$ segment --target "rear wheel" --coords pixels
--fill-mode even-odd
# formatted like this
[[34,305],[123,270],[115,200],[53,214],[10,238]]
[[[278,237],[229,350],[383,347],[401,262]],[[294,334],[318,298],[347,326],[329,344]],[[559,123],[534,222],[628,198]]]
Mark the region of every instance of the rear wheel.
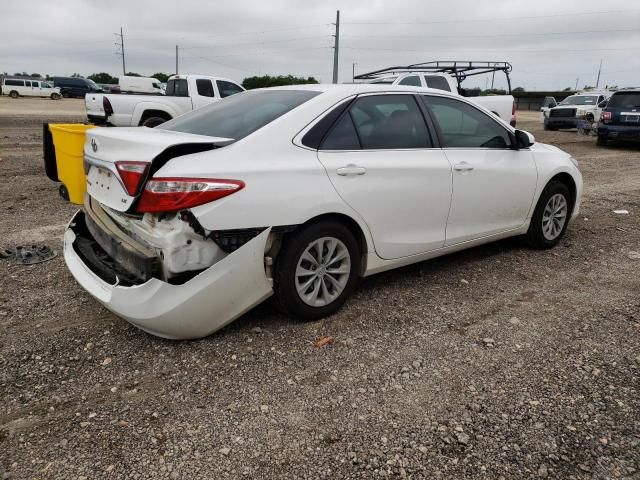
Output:
[[142,122],[142,126],[144,126],[149,128],[153,128],[167,121],[167,120],[161,117],[149,117]]
[[572,208],[572,201],[570,192],[566,185],[558,181],[551,181],[543,191],[539,199],[532,218],[526,237],[527,242],[532,248],[545,249],[553,247],[560,241],[566,230]]
[[341,223],[330,221],[324,221],[309,226],[285,239],[282,249],[277,258],[274,282],[275,297],[279,307],[288,315],[301,320],[315,320],[333,314],[343,305],[358,281],[360,257],[358,244],[352,232]]
[[607,146],[607,138],[605,137],[598,136],[596,141],[596,145],[599,146]]
[[67,187],[63,184],[61,184],[59,188],[59,194],[64,200],[68,201],[70,200],[69,193]]
[[11,91],[9,95],[10,95],[11,98],[16,99],[20,96],[19,95],[17,91]]
[[554,131],[558,130],[556,128],[551,126],[546,123],[544,125],[544,130],[547,131]]
[[69,93],[65,92],[61,95],[65,98],[69,98],[70,97]]

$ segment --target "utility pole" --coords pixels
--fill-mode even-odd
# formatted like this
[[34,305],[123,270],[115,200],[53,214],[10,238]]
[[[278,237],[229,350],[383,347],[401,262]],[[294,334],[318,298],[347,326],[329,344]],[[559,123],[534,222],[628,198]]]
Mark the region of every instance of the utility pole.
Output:
[[596,86],[596,90],[599,86],[600,78],[601,74],[602,62],[602,58],[600,61],[600,64],[598,72]]
[[175,47],[175,74],[177,75],[179,72],[178,65],[178,50],[179,48],[177,44]]
[[495,69],[492,73],[491,86],[492,91],[494,89],[495,73]]
[[357,64],[358,63],[354,62],[352,64],[352,82],[355,83],[355,67]]
[[333,82],[334,84],[338,83],[338,70],[339,48],[339,36],[340,16],[340,12],[338,9],[336,15],[335,31],[334,40],[335,38],[334,45],[334,53],[333,76]]
[[116,55],[121,56],[122,58],[122,63],[123,75],[126,75],[125,56],[125,52],[124,41],[123,30],[121,26],[120,31],[120,33],[114,33],[117,37],[121,37],[119,43],[114,44],[121,50],[117,51],[116,50]]
[[575,91],[577,91],[578,90],[579,78],[578,76],[576,79]]

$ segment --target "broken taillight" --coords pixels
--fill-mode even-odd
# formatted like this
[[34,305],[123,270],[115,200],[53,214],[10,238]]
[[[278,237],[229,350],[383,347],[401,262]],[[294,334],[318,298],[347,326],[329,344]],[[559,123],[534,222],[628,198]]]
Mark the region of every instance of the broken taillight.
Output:
[[238,180],[195,178],[153,178],[147,182],[139,202],[137,210],[141,213],[149,213],[172,212],[194,207],[220,199],[244,188],[245,183]]
[[144,178],[149,165],[147,162],[135,161],[117,161],[115,164],[128,194],[131,196],[135,196],[138,192],[141,184]]

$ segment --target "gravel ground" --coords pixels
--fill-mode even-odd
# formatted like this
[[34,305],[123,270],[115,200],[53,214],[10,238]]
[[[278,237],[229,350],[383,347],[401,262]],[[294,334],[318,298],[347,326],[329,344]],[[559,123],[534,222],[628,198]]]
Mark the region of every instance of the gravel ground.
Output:
[[[2,478],[72,479],[157,478],[202,479],[241,478],[455,478],[508,479],[541,478],[579,479],[640,478],[640,261],[634,252],[640,252],[640,147],[595,148],[595,140],[569,132],[543,132],[536,114],[522,114],[519,121],[540,139],[571,152],[580,161],[586,184],[582,213],[557,249],[531,252],[515,238],[365,279],[345,308],[331,318],[305,324],[290,322],[266,303],[212,336],[196,342],[169,342],[142,333],[102,308],[75,284],[61,257],[27,268],[0,261],[0,472]],[[34,103],[28,115],[9,113],[9,99],[0,98],[0,248],[42,241],[60,251],[63,226],[75,209],[58,198],[57,187],[44,176],[41,157],[41,121],[82,121],[82,109],[70,101]],[[334,336],[334,343],[316,350],[311,343],[323,335]],[[617,207],[629,210],[628,216],[611,213]]]

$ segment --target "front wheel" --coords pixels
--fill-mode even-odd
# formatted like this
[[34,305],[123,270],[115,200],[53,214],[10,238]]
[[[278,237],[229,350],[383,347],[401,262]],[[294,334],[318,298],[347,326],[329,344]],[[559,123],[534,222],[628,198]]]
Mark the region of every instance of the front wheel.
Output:
[[58,93],[52,93],[51,95],[51,99],[55,100],[59,100],[61,97],[62,96]]
[[332,314],[342,306],[358,281],[360,262],[360,250],[353,234],[348,228],[340,223],[331,221],[323,221],[309,226],[285,239],[282,249],[276,260],[274,286],[276,301],[281,310],[294,318],[302,320],[316,320]]
[[20,96],[19,95],[17,91],[11,91],[10,93],[10,97],[14,99],[16,99]]
[[527,242],[532,248],[543,249],[547,249],[556,245],[560,240],[564,234],[567,228],[572,208],[572,201],[570,192],[566,185],[558,181],[552,181],[546,187],[541,194],[535,209],[526,237]]

